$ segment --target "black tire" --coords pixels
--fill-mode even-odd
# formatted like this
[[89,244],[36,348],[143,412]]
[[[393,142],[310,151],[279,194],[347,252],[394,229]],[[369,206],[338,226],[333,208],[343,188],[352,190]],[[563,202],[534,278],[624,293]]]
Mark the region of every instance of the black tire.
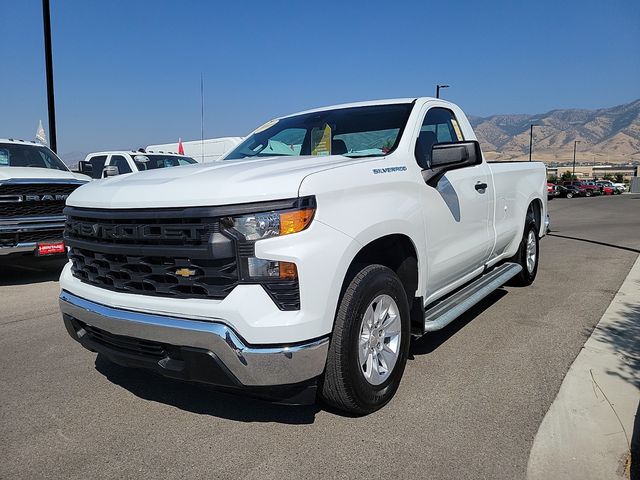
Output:
[[592,195],[591,191],[590,190],[586,190],[585,192],[585,196],[587,197],[591,197]]
[[567,199],[573,198],[573,194],[571,193],[567,193],[566,196]]
[[[508,284],[512,286],[517,286],[521,287],[531,285],[535,280],[537,273],[539,261],[539,238],[538,234],[539,230],[532,212],[529,212],[525,221],[525,226],[522,238],[516,255],[507,261],[517,263],[522,267],[521,272],[510,280]],[[535,241],[535,263],[532,270],[529,269],[527,263],[527,240],[532,230]]]
[[[399,386],[407,360],[410,341],[410,320],[408,302],[404,288],[398,276],[390,269],[382,265],[374,264],[363,267],[352,279],[343,294],[339,303],[327,359],[325,372],[320,390],[320,396],[328,404],[336,408],[353,414],[362,415],[376,411],[390,401]],[[397,303],[401,324],[401,331],[399,353],[395,365],[384,382],[379,385],[373,385],[366,380],[361,368],[358,354],[361,323],[366,310],[378,295],[387,294]]]

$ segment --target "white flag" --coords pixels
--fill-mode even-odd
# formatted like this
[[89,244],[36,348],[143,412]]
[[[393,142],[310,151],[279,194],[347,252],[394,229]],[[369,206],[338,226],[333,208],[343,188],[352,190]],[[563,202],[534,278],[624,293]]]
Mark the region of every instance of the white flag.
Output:
[[49,144],[48,143],[46,137],[46,136],[42,123],[40,119],[36,135],[36,140],[41,143],[45,145]]

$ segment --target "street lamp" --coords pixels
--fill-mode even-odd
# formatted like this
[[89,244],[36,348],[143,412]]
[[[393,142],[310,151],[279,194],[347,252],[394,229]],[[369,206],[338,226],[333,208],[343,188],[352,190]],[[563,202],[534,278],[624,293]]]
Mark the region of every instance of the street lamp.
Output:
[[533,161],[532,160],[532,147],[533,131],[533,127],[538,126],[540,126],[536,124],[530,124],[530,136],[529,155],[529,162]]
[[572,180],[572,182],[575,177],[575,173],[576,155],[576,151],[577,143],[581,143],[581,141],[576,141],[578,140],[574,141],[573,160]]
[[440,98],[440,89],[449,88],[449,85],[442,84],[437,84],[436,87],[436,98]]

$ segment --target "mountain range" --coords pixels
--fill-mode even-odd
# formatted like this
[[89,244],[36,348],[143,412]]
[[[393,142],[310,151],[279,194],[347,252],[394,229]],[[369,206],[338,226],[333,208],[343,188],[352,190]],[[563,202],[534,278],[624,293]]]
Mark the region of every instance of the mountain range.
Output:
[[530,124],[536,125],[533,130],[533,159],[548,162],[567,162],[573,159],[574,140],[578,140],[576,158],[579,163],[617,163],[640,162],[640,99],[626,104],[594,110],[574,109],[559,109],[536,115],[520,114],[495,115],[487,117],[470,116],[470,120],[487,158],[493,160],[523,159],[529,156]]

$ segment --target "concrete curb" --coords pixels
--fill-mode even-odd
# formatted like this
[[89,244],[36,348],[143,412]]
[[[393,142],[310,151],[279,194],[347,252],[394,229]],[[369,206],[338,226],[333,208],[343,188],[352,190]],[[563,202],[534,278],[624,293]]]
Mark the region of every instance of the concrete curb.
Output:
[[[630,450],[635,422],[640,422],[640,417],[636,420],[640,398],[640,258],[639,256],[626,279],[569,370],[554,401],[542,422],[536,435],[529,459],[527,476],[528,480],[569,479],[612,479],[629,478]],[[640,462],[637,452],[633,455],[635,462]]]

